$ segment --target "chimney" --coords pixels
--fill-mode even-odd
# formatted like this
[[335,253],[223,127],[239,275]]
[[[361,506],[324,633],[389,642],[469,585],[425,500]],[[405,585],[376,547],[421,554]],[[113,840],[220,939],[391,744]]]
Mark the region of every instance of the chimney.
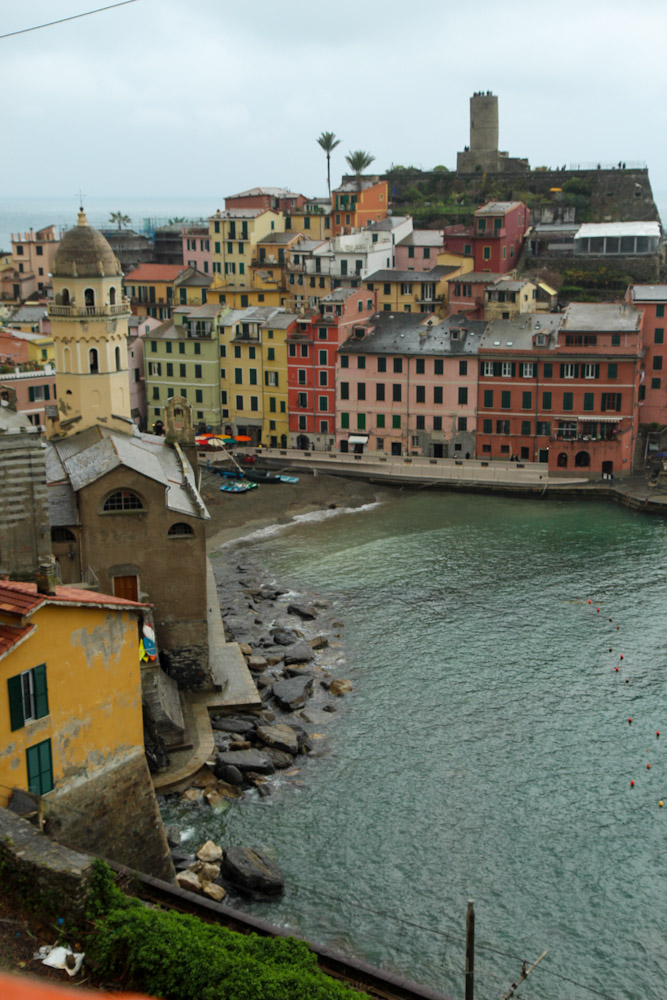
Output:
[[40,562],[36,576],[37,592],[49,596],[54,596],[56,592],[56,561],[52,558]]

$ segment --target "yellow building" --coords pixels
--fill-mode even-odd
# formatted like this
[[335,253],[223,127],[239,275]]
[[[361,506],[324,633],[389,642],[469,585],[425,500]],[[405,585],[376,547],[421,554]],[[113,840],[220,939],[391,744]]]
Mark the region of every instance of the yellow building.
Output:
[[313,240],[324,240],[332,238],[331,203],[307,203],[302,209],[293,211],[289,214],[285,213],[285,230],[303,234],[307,238]]
[[442,318],[446,315],[449,289],[447,281],[461,273],[461,267],[445,266],[438,266],[428,271],[386,269],[375,272],[363,281],[364,287],[378,294],[378,310],[396,313],[435,313]]
[[175,305],[196,307],[206,304],[208,300],[208,290],[212,283],[212,277],[189,266],[175,279],[174,284],[173,300]]
[[177,278],[189,269],[183,265],[169,264],[142,263],[124,276],[123,285],[130,302],[133,315],[144,316],[151,316],[157,319],[165,320],[171,317],[171,311],[175,301],[174,287]]
[[5,704],[0,710],[0,802],[5,807],[13,787],[44,796],[70,782],[89,778],[115,757],[143,751],[143,734],[138,624],[147,606],[98,593],[57,586],[52,595],[38,592],[36,584],[0,580],[0,698]]
[[251,265],[257,256],[256,250],[257,244],[261,238],[273,232],[277,233],[285,231],[285,220],[281,213],[269,209],[257,208],[235,208],[218,212],[209,219],[209,230],[211,243],[213,276],[217,279],[216,284],[230,284],[236,287],[249,287],[251,283]]
[[221,392],[224,431],[236,435],[247,435],[254,446],[261,444],[286,447],[288,439],[287,334],[296,324],[297,316],[283,310],[259,307],[227,313],[220,321],[220,338]]

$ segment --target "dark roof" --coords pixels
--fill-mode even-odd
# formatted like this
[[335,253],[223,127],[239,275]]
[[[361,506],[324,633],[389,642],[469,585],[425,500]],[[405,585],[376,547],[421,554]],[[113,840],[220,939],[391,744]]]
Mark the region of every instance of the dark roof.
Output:
[[203,287],[207,288],[211,285],[213,280],[212,276],[203,273],[192,267],[187,267],[182,273],[178,275],[174,282],[175,287],[183,285],[194,287]]
[[371,331],[362,339],[351,337],[339,349],[340,353],[371,354],[432,355],[467,355],[476,354],[481,338],[487,326],[485,321],[471,321],[461,314],[450,316],[442,320],[422,314],[413,314],[380,312],[374,315],[370,321],[363,321],[367,327],[370,323]]
[[448,279],[469,283],[487,283],[492,284],[503,279],[507,276],[501,273],[481,272],[472,272],[464,273],[453,279]]
[[79,213],[77,226],[67,231],[61,239],[52,267],[52,276],[65,277],[87,277],[118,276],[122,274],[121,267],[108,242],[99,231],[89,226],[83,208]]
[[441,281],[444,277],[460,269],[455,266],[443,266],[445,265],[432,268],[428,271],[385,269],[377,271],[363,279],[366,282],[388,282],[392,281],[424,283]]
[[288,244],[295,240],[298,240],[301,234],[297,232],[272,232],[258,239],[256,244]]

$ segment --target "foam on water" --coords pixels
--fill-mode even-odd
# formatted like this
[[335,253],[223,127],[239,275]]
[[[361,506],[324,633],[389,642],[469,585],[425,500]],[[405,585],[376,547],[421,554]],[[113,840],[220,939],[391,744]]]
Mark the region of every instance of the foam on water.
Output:
[[240,538],[235,538],[225,542],[218,546],[218,550],[241,544],[264,542],[300,524],[316,523],[324,521],[337,516],[364,513],[382,505],[381,501],[374,502],[356,507],[338,507],[330,509],[318,510],[298,515],[282,523],[276,523],[255,530]]

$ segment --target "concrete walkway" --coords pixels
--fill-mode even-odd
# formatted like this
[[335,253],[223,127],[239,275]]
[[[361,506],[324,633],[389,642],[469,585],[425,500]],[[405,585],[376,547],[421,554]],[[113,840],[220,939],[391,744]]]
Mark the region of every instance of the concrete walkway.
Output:
[[181,691],[187,743],[189,747],[170,753],[170,765],[168,769],[152,776],[155,791],[162,794],[186,789],[194,775],[213,757],[215,748],[209,713],[223,713],[230,710],[261,708],[261,700],[238,643],[226,643],[211,561],[207,559],[207,612],[209,647],[209,662],[214,681],[214,690],[198,693]]

